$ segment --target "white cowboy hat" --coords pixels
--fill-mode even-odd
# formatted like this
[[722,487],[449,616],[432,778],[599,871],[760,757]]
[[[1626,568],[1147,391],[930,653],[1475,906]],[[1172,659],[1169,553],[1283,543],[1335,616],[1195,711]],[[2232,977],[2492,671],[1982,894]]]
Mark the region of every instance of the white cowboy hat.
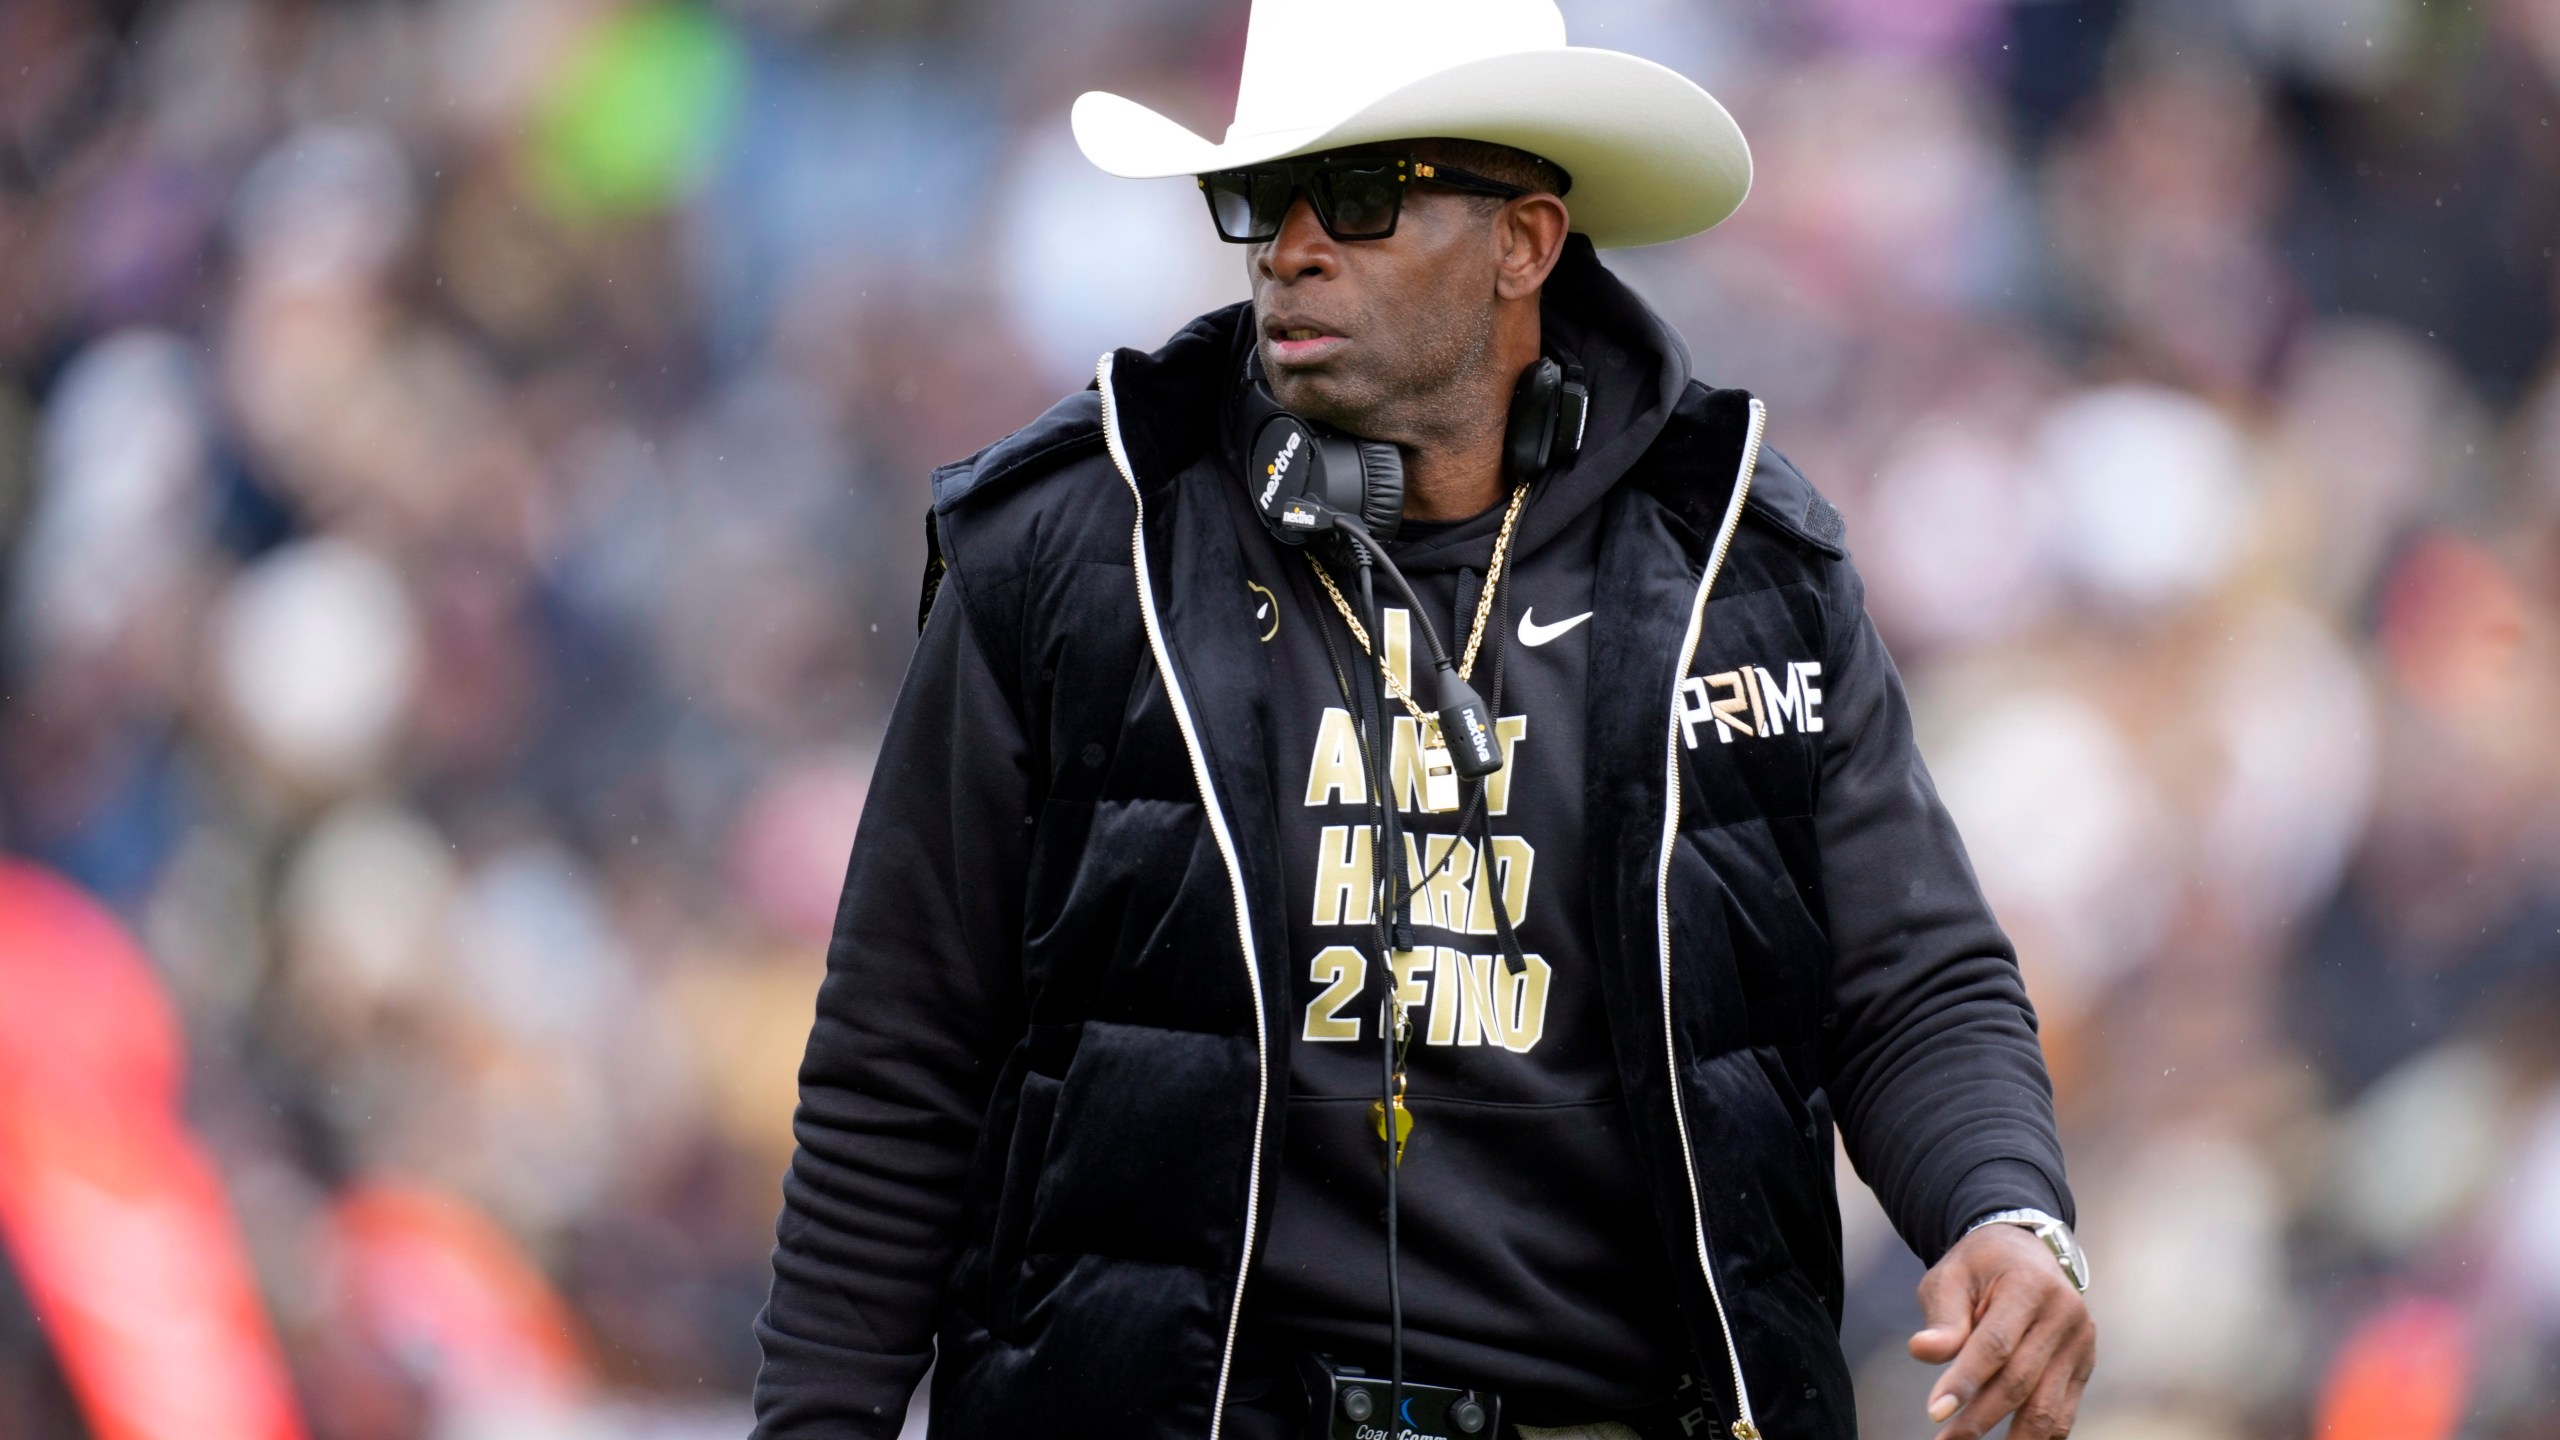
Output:
[[1566,45],[1564,21],[1553,0],[1256,0],[1251,13],[1235,118],[1218,144],[1125,97],[1095,90],[1078,98],[1071,126],[1084,155],[1104,171],[1127,178],[1156,178],[1226,169],[1347,146],[1412,138],[1447,137],[1505,144],[1544,157],[1567,171],[1572,225],[1600,247],[1643,245],[1691,235],[1719,223],[1741,204],[1752,178],[1748,146],[1733,119],[1707,91],[1668,68],[1625,53]]

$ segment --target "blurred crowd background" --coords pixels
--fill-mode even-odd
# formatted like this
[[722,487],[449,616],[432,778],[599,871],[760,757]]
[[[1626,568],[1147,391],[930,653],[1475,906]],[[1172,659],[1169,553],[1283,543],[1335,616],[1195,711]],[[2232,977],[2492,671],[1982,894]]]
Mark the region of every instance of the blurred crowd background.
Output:
[[[1188,182],[1119,183],[1085,165],[1064,120],[1083,88],[1129,92],[1216,134],[1241,56],[1245,0],[0,0],[0,1241],[0,1440],[709,1437],[741,1434],[798,1056],[871,754],[914,636],[927,471],[1026,421],[1115,344],[1146,346],[1244,288]],[[1714,89],[1752,136],[1759,180],[1738,218],[1700,240],[1610,258],[1688,337],[1702,376],[1767,398],[1778,443],[1841,505],[1945,794],[2022,952],[2058,1082],[2103,1341],[2082,1440],[2550,1440],[2560,1427],[2560,0],[1563,0],[1576,41],[1644,53]],[[1918,1270],[1844,1164],[1854,1357],[1869,1436],[1920,1440],[1928,1372],[1904,1356]]]

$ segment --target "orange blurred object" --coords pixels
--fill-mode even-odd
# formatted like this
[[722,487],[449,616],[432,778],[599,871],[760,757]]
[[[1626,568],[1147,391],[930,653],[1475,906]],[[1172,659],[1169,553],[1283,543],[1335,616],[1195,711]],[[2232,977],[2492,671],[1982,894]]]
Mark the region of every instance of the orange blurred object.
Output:
[[295,1440],[304,1434],[287,1367],[263,1309],[226,1196],[209,1161],[179,1121],[176,1105],[182,1054],[178,1025],[147,959],[108,911],[60,877],[23,863],[0,861],[0,992],[13,997],[0,1011],[0,1231],[95,1440]]
[[2320,1390],[2317,1440],[2450,1440],[2462,1420],[2474,1367],[2470,1321],[2456,1308],[2439,1300],[2413,1298],[2396,1301],[2361,1323],[2342,1347]]
[[378,1347],[422,1368],[423,1377],[447,1413],[556,1407],[580,1401],[593,1385],[588,1346],[571,1309],[506,1232],[478,1209],[440,1192],[412,1185],[377,1183],[354,1188],[339,1200],[331,1217],[338,1305]]

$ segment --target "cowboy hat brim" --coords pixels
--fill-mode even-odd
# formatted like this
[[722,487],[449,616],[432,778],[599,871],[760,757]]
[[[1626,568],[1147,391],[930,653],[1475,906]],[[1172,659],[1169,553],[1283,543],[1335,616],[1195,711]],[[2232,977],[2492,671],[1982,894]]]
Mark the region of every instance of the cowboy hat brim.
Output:
[[1722,221],[1739,206],[1751,185],[1750,153],[1737,123],[1709,93],[1678,73],[1640,57],[1594,48],[1564,47],[1522,51],[1465,62],[1397,88],[1329,123],[1209,140],[1125,97],[1100,91],[1084,93],[1073,106],[1071,125],[1082,152],[1103,171],[1126,178],[1159,178],[1231,168],[1352,145],[1428,137],[1462,138],[1512,146],[1552,160],[1572,177],[1566,201],[1574,228],[1602,249],[1659,243],[1697,233]]

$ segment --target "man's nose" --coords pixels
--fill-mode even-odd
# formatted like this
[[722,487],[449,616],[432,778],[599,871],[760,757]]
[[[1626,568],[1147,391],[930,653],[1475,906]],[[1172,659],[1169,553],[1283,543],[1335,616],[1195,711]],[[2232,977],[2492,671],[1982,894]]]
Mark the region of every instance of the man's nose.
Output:
[[1262,247],[1256,265],[1264,278],[1285,281],[1329,277],[1337,270],[1339,255],[1337,244],[1323,228],[1308,197],[1303,191],[1294,196],[1274,238]]

